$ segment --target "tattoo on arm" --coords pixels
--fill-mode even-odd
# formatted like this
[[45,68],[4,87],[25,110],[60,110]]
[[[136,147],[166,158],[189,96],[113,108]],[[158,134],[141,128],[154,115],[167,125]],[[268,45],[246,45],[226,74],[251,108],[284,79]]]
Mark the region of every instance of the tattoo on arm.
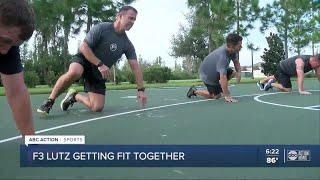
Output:
[[296,69],[298,71],[303,71],[304,70],[302,66],[297,66]]

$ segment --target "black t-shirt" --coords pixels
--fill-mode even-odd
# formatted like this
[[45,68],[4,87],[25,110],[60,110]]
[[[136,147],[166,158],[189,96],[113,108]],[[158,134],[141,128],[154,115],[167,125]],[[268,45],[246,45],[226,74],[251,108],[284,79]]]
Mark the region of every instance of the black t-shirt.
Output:
[[8,53],[4,55],[0,54],[0,73],[6,74],[8,75],[12,74],[16,74],[22,72],[23,68],[21,62],[20,56],[20,52],[19,47],[15,46],[13,46],[8,52]]
[[121,34],[117,34],[112,23],[103,22],[94,26],[93,27],[86,36],[85,40],[97,58],[99,58],[104,64],[110,68],[113,64],[117,62],[117,60],[121,58],[122,54],[125,54],[128,60],[135,60],[137,59],[135,50],[133,45],[125,33]]
[[290,76],[294,76],[297,75],[296,67],[296,63],[295,62],[297,58],[301,58],[303,60],[304,64],[304,73],[306,73],[312,70],[312,68],[309,62],[309,61],[311,57],[310,55],[300,55],[298,56],[294,56],[285,60],[280,61],[280,67],[282,71],[286,74]]

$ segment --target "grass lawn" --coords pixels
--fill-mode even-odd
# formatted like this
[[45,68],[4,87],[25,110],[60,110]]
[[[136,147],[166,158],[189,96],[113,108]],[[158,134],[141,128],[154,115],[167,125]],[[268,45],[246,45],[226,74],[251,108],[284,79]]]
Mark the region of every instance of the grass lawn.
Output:
[[[192,79],[188,80],[170,80],[166,83],[155,83],[149,84],[145,83],[145,87],[148,88],[172,87],[181,87],[195,85],[203,85],[202,81],[199,79]],[[113,83],[106,83],[107,89],[108,90],[117,90],[134,89],[136,88],[136,84],[130,84],[127,82],[123,82],[120,84],[116,85]],[[30,88],[28,89],[30,94],[48,94],[51,92],[52,88],[46,85],[39,85],[34,88]],[[255,83],[259,79],[243,78],[242,77],[241,83]],[[71,86],[80,92],[83,91],[83,86],[82,86],[75,84]],[[0,96],[4,96],[4,88],[0,86]],[[230,84],[231,84],[235,83],[235,79],[231,79]]]

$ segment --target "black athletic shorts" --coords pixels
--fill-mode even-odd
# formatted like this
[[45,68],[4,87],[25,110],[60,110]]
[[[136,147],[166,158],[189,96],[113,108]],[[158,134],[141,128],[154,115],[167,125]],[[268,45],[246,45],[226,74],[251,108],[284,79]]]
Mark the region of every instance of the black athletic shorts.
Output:
[[[214,83],[216,84],[212,85],[204,83],[207,88],[208,92],[211,94],[215,95],[219,95],[222,91],[221,85],[219,81],[220,79],[220,78]],[[230,68],[228,68],[227,71],[227,79],[230,80],[233,73],[233,70]],[[220,76],[221,75],[217,76],[220,77]]]
[[8,51],[8,53],[4,55],[0,54],[0,73],[7,74],[7,75],[20,73],[21,72],[23,71],[23,68],[21,63],[19,47],[15,46]]
[[72,58],[72,62],[75,62],[80,64],[83,66],[84,70],[82,77],[84,80],[84,91],[87,92],[91,92],[99,94],[105,95],[106,88],[105,84],[105,80],[102,79],[102,76],[100,72],[96,66],[91,63],[87,60],[85,58],[82,54],[77,54]]
[[204,83],[207,88],[208,92],[212,95],[212,94],[215,95],[219,95],[222,91],[222,89],[220,83],[213,85],[211,85]]
[[276,79],[283,87],[288,88],[292,88],[291,79],[290,81],[290,76],[283,72],[283,71],[280,66],[279,64],[277,67],[277,70],[275,76]]

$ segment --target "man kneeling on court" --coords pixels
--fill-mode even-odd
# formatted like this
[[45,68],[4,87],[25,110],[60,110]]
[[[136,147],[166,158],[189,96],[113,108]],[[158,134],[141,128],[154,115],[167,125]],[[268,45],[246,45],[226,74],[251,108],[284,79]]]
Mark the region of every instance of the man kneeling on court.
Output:
[[[224,97],[227,102],[237,102],[237,100],[230,96],[230,92],[228,88],[228,82],[232,77],[236,76],[237,82],[239,84],[241,77],[241,70],[239,60],[239,52],[242,47],[242,37],[236,34],[229,34],[226,39],[227,44],[220,47],[209,54],[204,60],[201,64],[199,70],[199,74],[201,79],[207,87],[207,90],[197,90],[194,86],[190,87],[189,91],[187,93],[187,97],[191,98],[193,96],[200,95],[206,98],[213,99],[217,99],[221,97],[221,92],[223,93]],[[235,68],[236,72],[233,71],[229,66],[231,60],[233,61]]]
[[[307,91],[305,91],[304,86],[304,73],[306,73],[312,70],[315,70],[317,76],[320,81],[320,54],[316,55],[317,56],[305,55],[295,56],[282,61],[281,60],[278,66],[277,65],[277,70],[275,75],[271,76],[269,76],[259,81],[257,84],[259,86],[260,90],[264,90],[267,91],[271,88],[274,87],[280,91],[285,92],[291,92],[292,90],[292,86],[290,78],[294,76],[297,76],[297,82],[299,93],[303,95],[310,95],[311,93]],[[280,83],[276,83],[277,80]]]
[[146,98],[144,91],[142,73],[136,58],[135,49],[125,32],[131,28],[136,20],[137,10],[130,6],[123,6],[120,10],[114,23],[101,23],[95,26],[90,30],[85,39],[81,44],[79,50],[80,51],[74,58],[72,63],[70,64],[68,72],[60,77],[56,83],[48,99],[36,111],[43,114],[48,114],[52,107],[56,98],[70,86],[74,82],[82,77],[84,78],[84,88],[87,93],[88,91],[88,97],[77,93],[74,89],[70,89],[61,103],[61,109],[65,111],[76,102],[80,102],[93,111],[96,112],[102,111],[105,103],[105,82],[106,78],[110,78],[110,73],[109,68],[124,54],[125,54],[134,73],[136,78],[137,88],[137,96],[139,101],[143,106],[146,102]]

